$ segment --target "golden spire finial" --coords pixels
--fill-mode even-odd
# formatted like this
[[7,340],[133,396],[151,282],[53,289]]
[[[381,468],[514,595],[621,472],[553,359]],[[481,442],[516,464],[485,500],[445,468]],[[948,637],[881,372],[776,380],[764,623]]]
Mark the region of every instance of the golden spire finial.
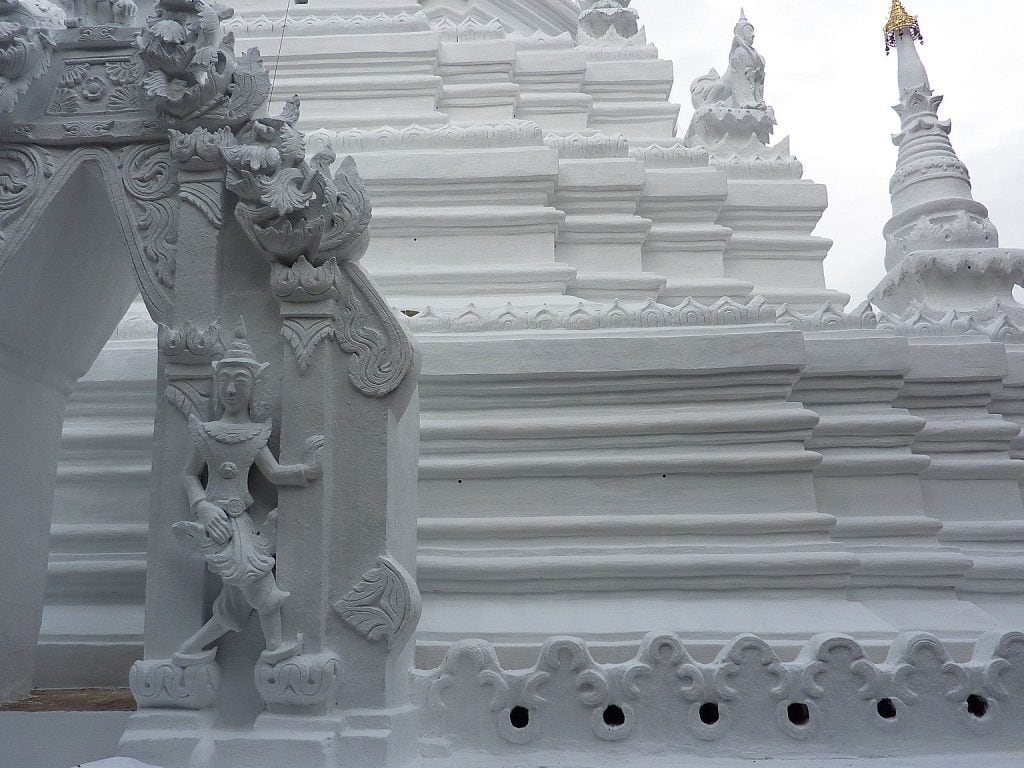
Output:
[[889,19],[884,28],[886,40],[886,54],[895,46],[897,37],[906,32],[915,40],[923,42],[923,38],[918,21],[916,16],[911,16],[903,6],[901,0],[892,0],[892,6]]

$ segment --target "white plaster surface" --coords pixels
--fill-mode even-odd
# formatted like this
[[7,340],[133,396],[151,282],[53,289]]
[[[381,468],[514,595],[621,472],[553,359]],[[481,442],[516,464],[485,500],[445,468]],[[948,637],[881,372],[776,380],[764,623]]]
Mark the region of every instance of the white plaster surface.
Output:
[[[870,304],[845,313],[846,295],[826,286],[821,266],[832,242],[813,233],[827,202],[825,186],[807,181],[786,140],[768,145],[774,114],[760,96],[762,64],[746,19],[736,26],[728,71],[697,110],[686,139],[677,138],[671,73],[626,1],[474,0],[462,4],[343,1],[295,21],[277,57],[282,20],[261,0],[228,23],[241,40],[261,45],[282,94],[301,93],[305,109],[240,140],[258,158],[263,140],[294,147],[301,118],[313,165],[352,154],[374,206],[365,261],[388,301],[344,264],[267,264],[250,256],[261,226],[220,222],[218,181],[188,152],[180,173],[177,296],[158,371],[143,370],[146,342],[130,355],[102,355],[94,380],[157,382],[173,396],[158,405],[146,580],[146,657],[131,673],[140,711],[132,714],[117,749],[165,768],[428,766],[746,765],[763,756],[793,766],[861,764],[898,768],[980,761],[1000,767],[1020,757],[1024,683],[1024,572],[1019,349],[1024,314],[1008,295],[1021,270],[1021,252],[1001,248],[950,147],[913,41],[899,41],[903,127],[889,235],[891,269]],[[209,422],[210,357],[201,332],[244,314],[268,374],[275,476],[304,481],[280,492],[256,483],[246,504],[261,526],[270,507],[279,512],[276,580],[291,593],[280,612],[259,617],[269,637],[280,620],[288,642],[266,643],[254,619],[205,655],[181,643],[210,617],[202,560],[182,551],[169,532],[206,493],[196,464],[187,501],[179,477],[191,440],[181,412]],[[130,435],[96,417],[129,390],[117,384],[64,424],[64,471],[78,510],[57,506],[38,680],[60,685],[101,675],[75,671],[100,656],[107,676],[128,643],[137,648],[141,557],[127,543],[129,490],[116,473],[139,462],[145,416]],[[64,392],[41,398],[28,387],[1,402],[20,442],[37,450],[18,459],[16,501],[46,507]],[[41,603],[45,516],[36,514],[0,551],[20,569],[12,636],[0,660],[30,656]],[[421,389],[372,390],[390,368],[360,364],[366,350],[389,349],[420,374]],[[259,176],[270,188],[311,172],[299,151],[287,151]],[[326,481],[306,486],[304,440],[325,432]],[[75,366],[59,370],[68,388],[99,346],[95,321]],[[63,720],[32,715],[16,738],[23,744]],[[70,470],[111,453],[88,487]],[[927,168],[916,162],[918,119],[931,140]],[[28,687],[25,671],[0,678],[0,694]],[[95,191],[99,179],[84,175],[68,185],[80,194]],[[237,154],[232,190],[253,194],[241,178]]]

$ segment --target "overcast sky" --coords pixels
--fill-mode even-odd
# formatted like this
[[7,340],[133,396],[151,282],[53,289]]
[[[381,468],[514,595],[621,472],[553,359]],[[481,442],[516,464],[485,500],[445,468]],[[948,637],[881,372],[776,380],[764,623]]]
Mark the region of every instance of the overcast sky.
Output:
[[[713,66],[723,72],[741,2],[756,30],[756,47],[767,60],[766,101],[774,107],[779,125],[772,141],[792,136],[792,150],[805,166],[805,177],[827,185],[831,204],[816,232],[836,242],[825,264],[828,286],[851,294],[859,302],[884,274],[881,229],[891,214],[887,186],[897,155],[890,136],[899,130],[899,119],[890,107],[897,102],[896,55],[885,57],[882,28],[889,14],[890,0],[657,0],[632,0],[661,56],[674,60],[676,84],[673,100],[683,105],[679,123],[684,133],[691,115],[689,84]],[[903,0],[909,12],[919,17],[925,39],[921,52],[935,91],[946,96],[939,115],[953,122],[953,146],[972,172],[975,198],[989,207],[1003,246],[1024,248],[1024,93],[1024,60],[1017,42],[1024,27],[1024,4],[1014,0]]]

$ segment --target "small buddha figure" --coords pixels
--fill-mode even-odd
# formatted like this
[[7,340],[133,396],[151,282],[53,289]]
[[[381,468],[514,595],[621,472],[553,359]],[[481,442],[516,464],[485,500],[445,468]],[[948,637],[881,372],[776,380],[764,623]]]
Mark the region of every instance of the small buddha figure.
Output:
[[[248,511],[254,502],[248,487],[248,474],[253,463],[274,485],[305,485],[321,477],[322,435],[306,441],[306,464],[280,465],[267,446],[272,427],[271,421],[253,421],[259,404],[255,394],[267,365],[258,362],[246,340],[244,322],[239,322],[232,347],[214,364],[216,397],[222,417],[206,423],[190,417],[190,431],[194,446],[185,468],[184,483],[195,522],[181,522],[172,526],[178,537],[196,546],[203,555],[209,570],[223,578],[223,589],[214,602],[212,618],[182,644],[174,658],[184,664],[205,656],[203,649],[229,631],[240,631],[254,610],[258,615],[266,640],[265,660],[278,661],[300,652],[297,642],[285,643],[282,634],[281,605],[290,594],[278,587],[274,574],[276,542],[276,510],[270,513],[262,527],[256,525]],[[209,476],[205,487],[202,482],[204,469]]]
[[692,100],[695,108],[706,106],[721,106],[744,109],[765,109],[764,97],[765,61],[754,47],[755,28],[741,10],[741,17],[734,29],[734,36],[729,59],[729,67],[725,75],[719,76],[713,68],[710,73],[695,80],[691,88]]

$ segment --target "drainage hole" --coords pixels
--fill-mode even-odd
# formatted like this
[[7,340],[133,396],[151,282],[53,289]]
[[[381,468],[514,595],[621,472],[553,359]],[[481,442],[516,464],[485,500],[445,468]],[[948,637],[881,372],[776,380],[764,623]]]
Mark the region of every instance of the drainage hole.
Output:
[[457,484],[463,484],[463,480],[462,479],[458,479],[460,480],[457,480]]
[[795,702],[789,704],[787,708],[787,715],[790,722],[795,725],[800,726],[804,726],[809,722],[810,716],[809,710],[806,704]]
[[523,706],[516,706],[511,709],[509,716],[509,719],[512,726],[517,729],[525,729],[529,724],[529,709]]
[[699,709],[699,716],[701,721],[706,725],[713,725],[717,723],[720,717],[718,704],[713,702],[708,702],[701,705]]
[[882,698],[877,702],[876,709],[879,716],[884,719],[895,719],[897,715],[896,708],[891,698]]
[[987,700],[982,696],[978,694],[971,694],[967,699],[967,706],[968,712],[978,719],[983,718],[987,714],[988,706]]
[[603,713],[603,720],[606,725],[614,728],[622,726],[625,722],[625,715],[622,709],[617,705],[611,705],[606,707]]

